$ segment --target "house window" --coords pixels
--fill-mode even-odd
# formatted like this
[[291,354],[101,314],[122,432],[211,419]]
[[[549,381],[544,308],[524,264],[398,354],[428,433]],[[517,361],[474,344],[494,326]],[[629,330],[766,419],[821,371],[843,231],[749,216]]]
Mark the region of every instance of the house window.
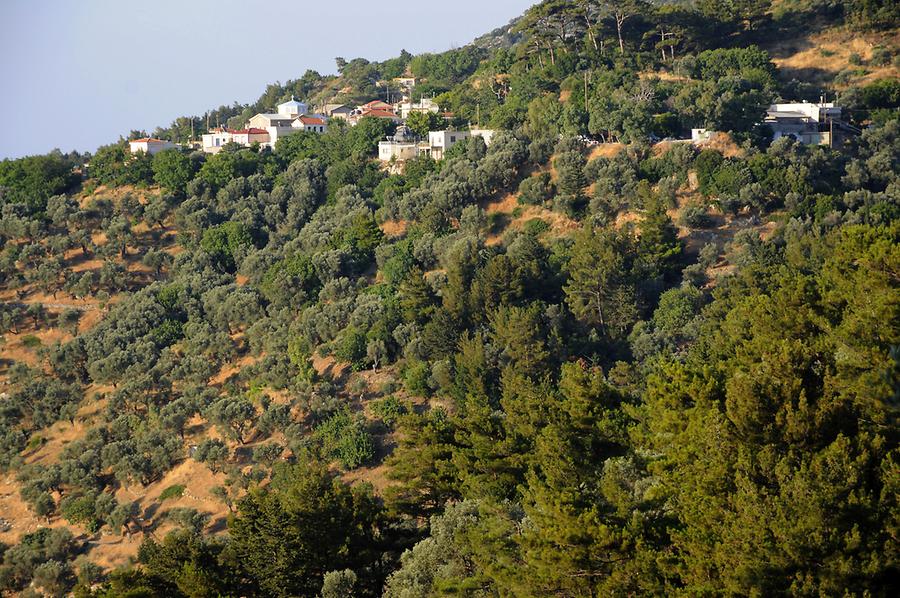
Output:
[[456,138],[455,136],[451,136],[450,139],[450,143],[454,143],[456,142]]

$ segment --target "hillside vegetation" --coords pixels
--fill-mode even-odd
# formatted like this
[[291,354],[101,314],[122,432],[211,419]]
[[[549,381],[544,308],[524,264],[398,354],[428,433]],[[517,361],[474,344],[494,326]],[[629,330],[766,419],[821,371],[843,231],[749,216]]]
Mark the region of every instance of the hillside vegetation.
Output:
[[[214,156],[180,149],[131,156],[125,139],[87,155],[54,153],[0,162],[0,592],[55,596],[349,596],[892,595],[898,570],[898,411],[900,396],[900,91],[896,4],[876,1],[614,2],[549,0],[465,48],[379,62],[337,59],[338,73],[271,85],[254,105],[221,107],[210,118],[236,126],[292,95],[318,102],[373,100],[392,78],[409,73],[457,120],[497,129],[489,147],[477,136],[453,146],[441,161],[419,156],[391,175],[375,159],[377,144],[394,126],[372,118],[281,138],[274,149],[229,147]],[[834,147],[802,145],[758,124],[773,100],[816,100],[836,99],[859,134]],[[187,142],[192,118],[185,116],[153,134]],[[700,127],[718,132],[701,144],[679,140]]]

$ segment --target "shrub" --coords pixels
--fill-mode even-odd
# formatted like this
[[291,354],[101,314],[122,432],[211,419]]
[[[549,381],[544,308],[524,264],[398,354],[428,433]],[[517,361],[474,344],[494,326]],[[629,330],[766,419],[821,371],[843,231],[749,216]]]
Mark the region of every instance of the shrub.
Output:
[[891,64],[892,53],[889,48],[882,46],[877,46],[873,48],[871,58],[870,60],[871,64],[878,66],[887,66]]
[[29,334],[22,338],[22,344],[27,348],[32,349],[37,348],[42,346],[42,342],[37,336]]
[[683,269],[682,274],[683,282],[692,286],[699,287],[707,282],[707,277],[704,269],[701,264],[691,264]]
[[408,408],[400,399],[395,396],[390,396],[383,399],[376,401],[371,404],[371,409],[373,413],[377,417],[389,428],[393,428],[399,417],[409,412]]
[[679,225],[691,228],[705,228],[711,225],[712,221],[706,211],[705,207],[698,205],[689,205],[682,210],[679,216]]
[[261,444],[254,448],[253,453],[253,460],[258,463],[264,463],[270,466],[281,457],[284,450],[283,446],[272,441],[271,443]]
[[200,246],[213,260],[217,265],[225,271],[233,273],[236,267],[235,256],[241,247],[250,247],[253,243],[252,236],[245,226],[238,222],[227,222],[208,229],[204,232]]
[[200,533],[209,521],[210,517],[209,513],[199,513],[196,509],[179,507],[172,509],[166,513],[167,518],[180,527],[195,533]]
[[380,394],[385,395],[389,395],[395,392],[399,389],[399,385],[396,380],[391,379],[384,382],[379,389]]
[[586,203],[584,197],[579,195],[560,194],[555,197],[554,202],[553,210],[574,219],[581,219]]
[[94,531],[100,527],[99,522],[96,521],[95,506],[95,496],[89,495],[64,497],[60,502],[60,512],[67,521],[74,524],[84,524],[89,530]]
[[719,197],[718,203],[720,210],[724,213],[729,213],[736,216],[744,206],[738,196],[733,194],[724,194]]
[[160,495],[159,498],[160,501],[165,501],[169,499],[176,499],[182,497],[185,489],[185,485],[177,484],[168,487],[163,490]]
[[206,463],[214,473],[217,472],[229,457],[229,450],[223,441],[216,439],[206,439],[199,444],[193,451],[192,455],[195,461]]
[[487,220],[487,228],[492,233],[497,233],[503,230],[508,223],[509,217],[505,213],[495,212],[488,215]]
[[374,443],[363,418],[359,416],[353,416],[346,410],[333,415],[316,429],[316,434],[322,443],[324,453],[330,457],[339,460],[346,469],[353,469],[371,461],[375,454]]
[[430,396],[432,391],[430,383],[430,370],[427,362],[414,362],[405,369],[403,373],[403,379],[406,389],[412,394],[419,396]]
[[526,205],[540,205],[552,198],[554,191],[553,184],[549,173],[542,173],[525,179],[520,184],[518,190],[518,203]]
[[358,328],[351,326],[345,330],[335,348],[334,355],[343,361],[349,362],[354,370],[364,369],[366,362],[366,348],[367,344],[365,332]]
[[721,153],[711,149],[705,149],[698,155],[694,161],[694,165],[701,192],[708,193],[716,173],[723,161],[723,157]]
[[554,161],[554,165],[558,173],[558,181],[557,185],[561,193],[577,196],[581,194],[588,183],[584,172],[586,164],[586,160],[581,151],[573,150],[569,150],[559,154]]
[[706,243],[701,249],[699,253],[699,263],[704,269],[714,267],[718,261],[719,253],[718,246],[714,243]]
[[527,221],[524,226],[525,233],[533,236],[537,236],[550,229],[550,225],[545,221],[539,218],[534,218]]
[[357,579],[355,572],[349,569],[339,571],[330,571],[324,575],[322,588],[320,594],[322,598],[348,598],[356,595],[354,589]]

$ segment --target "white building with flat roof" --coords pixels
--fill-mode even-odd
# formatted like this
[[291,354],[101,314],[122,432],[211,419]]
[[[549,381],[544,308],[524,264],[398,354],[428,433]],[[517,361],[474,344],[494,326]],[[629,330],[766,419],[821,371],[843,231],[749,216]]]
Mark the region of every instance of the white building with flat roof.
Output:
[[770,105],[766,113],[764,123],[773,131],[773,141],[782,137],[790,137],[802,143],[810,145],[832,145],[833,123],[841,121],[841,108],[829,103],[793,102],[795,103],[779,103]]
[[260,128],[265,129],[271,127],[285,127],[290,128],[292,123],[296,116],[273,113],[260,113],[250,118],[247,125],[252,128]]
[[445,152],[461,141],[470,137],[469,131],[442,130],[444,131],[433,131],[429,132],[429,144],[431,156],[434,160],[439,160],[443,158]]
[[143,152],[149,155],[152,155],[160,151],[167,149],[171,149],[176,146],[170,141],[147,137],[149,138],[144,138],[132,140],[129,143],[129,149],[132,154]]
[[202,142],[202,151],[213,154],[217,153],[228,143],[233,141],[233,137],[232,133],[225,129],[216,128],[201,136]]
[[825,122],[829,119],[841,119],[842,109],[829,102],[812,103],[804,101],[805,102],[781,103],[771,104],[767,112],[774,113],[783,113],[806,118],[815,122]]
[[422,98],[419,102],[403,101],[399,103],[395,106],[397,111],[403,119],[407,119],[411,113],[418,112],[429,113],[439,113],[440,110],[438,104],[431,98]]
[[412,135],[405,126],[400,126],[395,135],[379,143],[379,159],[384,162],[409,160],[420,155],[427,155],[436,160],[442,160],[445,156],[445,152],[458,143],[471,137],[481,137],[489,146],[496,131],[488,129],[456,130],[433,131],[429,132],[427,141],[420,141]]
[[473,137],[481,137],[484,141],[486,146],[490,146],[495,132],[494,130],[486,129],[470,129],[469,133]]
[[388,139],[389,140],[380,141],[378,146],[379,156],[379,160],[383,162],[400,161],[404,161],[416,158],[419,154],[419,142],[415,141],[399,141]]

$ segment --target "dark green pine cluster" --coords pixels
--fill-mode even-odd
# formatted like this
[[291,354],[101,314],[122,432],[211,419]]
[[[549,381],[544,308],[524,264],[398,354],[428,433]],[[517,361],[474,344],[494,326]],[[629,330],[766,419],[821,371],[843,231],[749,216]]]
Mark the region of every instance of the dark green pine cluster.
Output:
[[[324,134],[295,133],[270,148],[228,146],[215,156],[179,149],[131,157],[124,140],[87,155],[56,153],[0,162],[0,376],[0,471],[33,516],[50,524],[0,548],[0,591],[89,597],[148,596],[533,596],[708,595],[891,596],[898,572],[898,408],[900,404],[900,244],[900,85],[892,78],[855,85],[793,79],[776,67],[765,47],[811,27],[842,26],[875,34],[896,26],[897,7],[891,2],[584,2],[543,1],[513,24],[458,50],[375,62],[338,59],[338,76],[312,74],[268,89],[255,105],[222,107],[213,116],[236,125],[290,96],[351,102],[375,98],[377,81],[411,73],[457,121],[496,129],[489,146],[478,136],[456,144],[438,161],[421,156],[390,172],[374,160],[378,143],[394,126],[368,117],[352,128],[333,120]],[[832,147],[804,145],[760,125],[769,102],[837,94],[853,133]],[[215,480],[216,514],[175,503],[202,489],[166,477],[185,464]],[[134,563],[108,571],[91,561],[99,544],[140,537]],[[197,119],[184,118],[156,134],[184,142]],[[681,141],[695,127],[723,133],[705,146]],[[864,68],[889,68],[887,45]],[[422,131],[434,126],[427,116],[411,123]]]

